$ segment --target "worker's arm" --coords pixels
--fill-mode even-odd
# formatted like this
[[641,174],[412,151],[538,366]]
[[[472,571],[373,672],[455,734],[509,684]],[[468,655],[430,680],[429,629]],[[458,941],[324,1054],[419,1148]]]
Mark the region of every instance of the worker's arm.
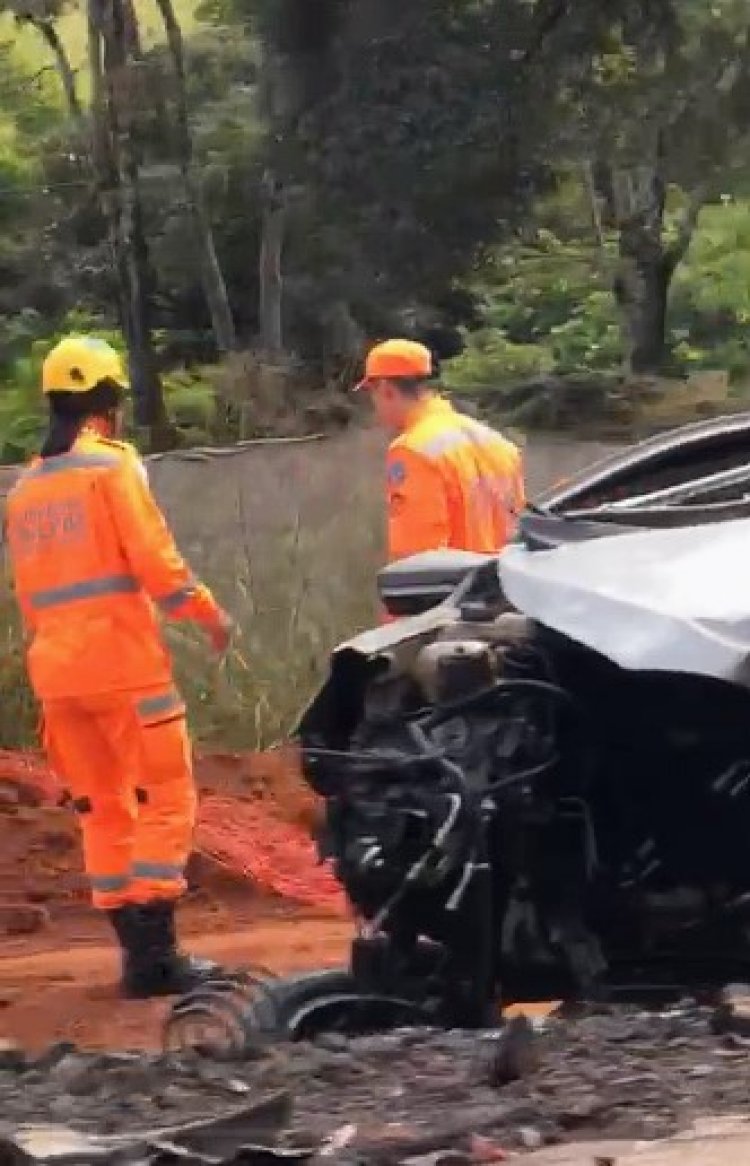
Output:
[[165,615],[176,620],[190,620],[210,628],[226,623],[227,618],[207,587],[194,578],[179,552],[166,522],[151,492],[141,463],[135,454],[128,454],[104,480],[113,520],[124,553],[136,578]]
[[406,448],[395,446],[389,451],[387,463],[388,537],[388,557],[391,561],[421,552],[447,547],[449,538],[449,521],[445,484],[438,467],[426,457]]

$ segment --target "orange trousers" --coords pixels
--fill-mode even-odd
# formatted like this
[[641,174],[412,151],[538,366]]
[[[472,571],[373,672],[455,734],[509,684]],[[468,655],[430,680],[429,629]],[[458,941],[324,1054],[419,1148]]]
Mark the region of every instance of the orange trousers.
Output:
[[50,765],[65,787],[81,824],[85,865],[95,907],[113,909],[127,904],[177,898],[185,889],[184,872],[191,847],[197,804],[184,704],[174,687],[49,701],[43,704],[43,739]]

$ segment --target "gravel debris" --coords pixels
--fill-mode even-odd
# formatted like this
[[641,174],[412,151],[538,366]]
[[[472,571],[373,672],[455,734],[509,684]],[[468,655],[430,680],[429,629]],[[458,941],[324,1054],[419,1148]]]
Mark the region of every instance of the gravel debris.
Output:
[[598,1137],[648,1139],[668,1137],[689,1126],[698,1117],[746,1112],[748,1054],[712,1028],[710,1009],[684,1005],[677,1009],[649,1014],[623,1007],[585,1011],[568,1018],[550,1018],[530,1039],[531,1025],[516,1025],[515,1060],[508,1061],[508,1028],[499,1032],[406,1031],[348,1040],[333,1033],[312,1044],[277,1046],[246,1060],[210,1061],[187,1055],[89,1054],[65,1044],[33,1060],[7,1042],[0,1042],[0,1111],[4,1128],[54,1120],[93,1134],[129,1134],[216,1116],[277,1089],[289,1093],[293,1112],[279,1145],[318,1147],[320,1162],[376,1164],[409,1161],[418,1166],[478,1159],[477,1146],[496,1147],[496,1160],[560,1142]]

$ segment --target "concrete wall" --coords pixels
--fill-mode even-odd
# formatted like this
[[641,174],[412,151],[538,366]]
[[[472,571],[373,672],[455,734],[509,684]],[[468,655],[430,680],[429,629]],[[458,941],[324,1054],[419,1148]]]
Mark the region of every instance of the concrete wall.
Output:
[[[227,450],[183,451],[147,458],[149,476],[155,492],[187,554],[196,543],[205,555],[207,543],[239,540],[250,525],[255,536],[297,523],[302,513],[305,524],[312,525],[339,509],[343,517],[353,496],[381,490],[384,447],[380,436],[371,432],[354,432],[319,440],[253,443]],[[617,448],[601,443],[544,438],[531,438],[525,451],[529,497]],[[0,468],[0,495],[6,493],[18,471],[13,468]]]

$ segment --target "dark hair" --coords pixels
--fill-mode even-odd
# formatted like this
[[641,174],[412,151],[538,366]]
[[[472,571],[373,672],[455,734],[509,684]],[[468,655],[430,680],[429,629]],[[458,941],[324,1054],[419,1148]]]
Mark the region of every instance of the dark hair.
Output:
[[429,392],[433,391],[433,386],[428,378],[422,377],[396,377],[392,378],[388,378],[399,390],[406,397],[413,400],[417,399],[425,392]]
[[86,420],[93,417],[105,417],[121,405],[124,390],[117,382],[107,379],[101,381],[92,389],[84,393],[76,393],[68,391],[50,392],[48,396],[49,410],[49,421],[47,433],[40,452],[42,459],[61,455],[69,452]]

